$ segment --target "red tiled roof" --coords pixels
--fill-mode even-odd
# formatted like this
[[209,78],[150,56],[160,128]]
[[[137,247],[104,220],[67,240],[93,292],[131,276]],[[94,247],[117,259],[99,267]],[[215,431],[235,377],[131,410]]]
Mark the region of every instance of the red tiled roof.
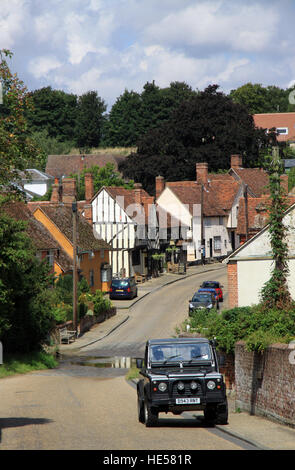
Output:
[[[270,192],[268,187],[269,181],[269,177],[266,171],[261,168],[233,168],[229,170],[231,175],[237,180],[243,181],[248,187],[248,188],[252,193],[254,197],[260,197]],[[288,175],[282,175],[281,178],[282,185],[286,192],[288,192]]]
[[[225,216],[231,208],[241,183],[235,181],[233,177],[227,174],[221,175],[209,175],[209,183],[204,187],[203,198],[203,212],[205,216]],[[193,204],[201,204],[201,184],[194,181],[180,181],[178,182],[167,182],[166,186],[172,190],[182,203],[188,205],[191,215],[193,215]]]
[[259,127],[264,129],[281,128],[288,128],[288,134],[280,134],[276,137],[278,141],[282,141],[295,140],[295,115],[294,111],[289,113],[272,113],[254,114],[253,116],[254,122],[256,127]]
[[35,218],[32,213],[27,204],[19,201],[13,201],[4,205],[4,212],[14,219],[27,222],[26,232],[30,238],[37,251],[45,251],[54,250],[56,251],[55,260],[60,266],[63,271],[66,272],[70,271],[72,267],[72,263],[70,258],[58,243],[51,235],[44,225]]
[[48,158],[46,168],[46,173],[56,178],[60,178],[63,176],[69,176],[72,174],[76,174],[80,172],[85,168],[89,168],[92,166],[96,165],[100,167],[104,167],[108,163],[112,163],[115,165],[115,169],[118,170],[118,166],[120,162],[124,160],[126,157],[121,155],[105,154],[89,154],[83,155],[77,154],[79,155],[48,155]]
[[[39,205],[41,209],[47,216],[59,229],[67,238],[73,244],[73,215],[71,205],[70,207],[62,204],[57,205],[55,204],[48,204],[44,205]],[[77,232],[77,244],[80,250],[85,251],[89,251],[105,249],[111,249],[108,243],[101,239],[96,239],[94,236],[93,231],[90,225],[83,216],[78,215]]]

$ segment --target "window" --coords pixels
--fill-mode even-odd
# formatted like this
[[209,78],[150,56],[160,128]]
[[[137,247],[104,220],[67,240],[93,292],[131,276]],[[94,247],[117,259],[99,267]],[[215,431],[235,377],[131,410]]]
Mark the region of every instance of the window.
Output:
[[54,262],[54,252],[52,250],[48,250],[46,255],[47,263],[51,266],[53,266]]
[[276,132],[281,135],[287,135],[288,133],[288,127],[278,127],[280,128],[276,128]]
[[136,250],[132,251],[132,263],[133,267],[135,265],[139,265],[141,264],[140,257],[140,252],[139,250]]
[[223,225],[223,217],[221,216],[219,216],[219,225]]
[[211,218],[209,217],[204,217],[204,225],[208,227],[212,226],[211,225]]
[[221,236],[215,236],[214,239],[214,250],[216,251],[220,251],[221,249]]

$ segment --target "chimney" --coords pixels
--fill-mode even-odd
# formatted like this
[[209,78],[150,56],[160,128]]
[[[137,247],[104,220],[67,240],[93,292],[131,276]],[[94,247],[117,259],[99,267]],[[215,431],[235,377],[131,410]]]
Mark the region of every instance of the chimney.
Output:
[[203,184],[207,184],[208,182],[208,163],[206,162],[198,162],[200,163],[196,163],[196,181],[199,183]]
[[134,186],[134,190],[135,204],[141,204],[142,200],[142,184],[140,183],[135,183]]
[[55,179],[55,183],[52,186],[52,192],[50,202],[54,204],[58,204],[60,200],[59,186],[58,181],[59,180]]
[[72,178],[64,178],[62,181],[62,202],[65,204],[72,204],[75,200],[76,202],[76,179]]
[[94,195],[93,177],[92,173],[86,173],[85,176],[85,198],[86,202],[90,203]]
[[242,168],[243,166],[243,160],[241,155],[237,154],[233,155],[231,155],[231,168],[235,169]]
[[165,184],[164,177],[162,176],[157,176],[156,179],[156,199],[158,199],[158,198],[162,192],[163,192],[165,188]]

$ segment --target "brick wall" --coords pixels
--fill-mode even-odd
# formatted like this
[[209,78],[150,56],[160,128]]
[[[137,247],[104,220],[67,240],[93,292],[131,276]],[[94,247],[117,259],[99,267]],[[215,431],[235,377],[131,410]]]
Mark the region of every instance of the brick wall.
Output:
[[234,261],[230,261],[227,265],[228,288],[228,307],[231,308],[238,306],[238,282],[237,267],[237,263]]
[[236,407],[256,415],[262,415],[285,424],[290,424],[295,426],[295,365],[290,363],[289,356],[291,351],[286,344],[276,344],[269,347],[263,353],[253,352],[246,352],[244,342],[237,342],[235,350],[235,377],[236,399]]

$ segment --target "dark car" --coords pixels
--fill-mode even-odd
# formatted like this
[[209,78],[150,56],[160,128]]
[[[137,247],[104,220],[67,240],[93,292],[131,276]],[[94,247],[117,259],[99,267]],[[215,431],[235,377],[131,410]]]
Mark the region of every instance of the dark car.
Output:
[[219,309],[219,297],[214,288],[200,288],[198,291],[198,293],[211,293],[215,300],[215,308]]
[[137,291],[137,286],[134,278],[130,278],[116,279],[112,279],[109,295],[110,299],[131,299],[135,297],[137,297],[138,292]]
[[207,309],[209,310],[215,307],[216,307],[217,303],[214,294],[210,292],[196,292],[192,298],[189,302],[189,314],[190,314],[196,309]]
[[199,286],[202,288],[213,288],[218,295],[218,298],[219,302],[223,302],[223,292],[222,290],[223,286],[217,281],[205,281]]
[[[218,361],[214,343],[205,338],[172,338],[168,339],[155,339],[147,341],[145,352],[144,366],[139,373],[144,377],[137,382],[138,419],[148,427],[157,425],[159,412],[171,412],[176,415],[186,411],[203,411],[205,419],[211,423],[227,424],[228,416],[228,408],[226,394],[226,387],[222,375],[219,371]],[[143,360],[137,360],[138,367],[143,367]]]

